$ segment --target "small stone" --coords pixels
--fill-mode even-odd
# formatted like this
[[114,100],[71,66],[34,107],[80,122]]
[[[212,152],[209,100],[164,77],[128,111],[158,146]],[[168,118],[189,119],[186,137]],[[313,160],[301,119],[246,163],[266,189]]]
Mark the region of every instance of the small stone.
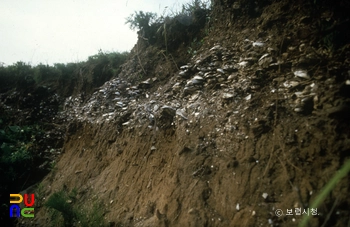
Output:
[[265,200],[268,196],[268,193],[263,193],[262,196]]
[[184,88],[184,94],[190,94],[195,91],[199,89],[198,87],[192,86],[188,86]]
[[176,112],[176,111],[173,107],[167,106],[166,105],[161,108],[162,110],[162,115],[166,115],[175,116]]
[[188,214],[193,214],[197,213],[197,209],[193,208],[190,208],[188,212]]
[[237,74],[231,74],[227,79],[228,81],[232,81],[236,76],[237,78]]
[[155,104],[157,105],[154,105],[153,110],[155,112],[159,109],[159,105]]

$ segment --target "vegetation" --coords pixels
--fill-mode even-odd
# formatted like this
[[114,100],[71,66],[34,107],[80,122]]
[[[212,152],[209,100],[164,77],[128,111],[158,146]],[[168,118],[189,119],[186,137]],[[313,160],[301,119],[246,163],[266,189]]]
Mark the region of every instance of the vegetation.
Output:
[[[57,132],[52,123],[59,109],[63,104],[64,97],[71,96],[73,92],[80,93],[85,93],[93,92],[94,88],[100,86],[112,77],[117,75],[121,69],[121,66],[128,57],[128,53],[106,52],[99,51],[98,54],[89,57],[85,62],[62,64],[54,64],[53,66],[41,64],[35,66],[22,62],[18,62],[9,66],[0,65],[0,82],[2,86],[0,88],[0,169],[3,174],[1,179],[0,190],[0,221],[8,220],[8,192],[15,193],[26,188],[35,183],[50,171],[55,171],[54,163],[47,155],[53,155],[51,151],[60,148],[61,140],[53,137],[46,133],[52,130]],[[69,223],[69,214],[66,218]]]
[[84,206],[77,206],[77,190],[73,189],[70,193],[65,192],[67,191],[62,190],[51,195],[45,204],[46,207],[50,209],[52,226],[66,226],[68,227],[73,226],[90,227],[106,226],[103,216],[103,208],[102,204],[97,201],[91,202],[92,206],[88,207],[88,203]]
[[[40,85],[52,85],[53,88],[62,89],[62,85],[74,84],[79,76],[92,88],[100,85],[118,73],[121,65],[126,59],[129,53],[105,53],[99,50],[99,53],[88,58],[87,62],[63,64],[55,64],[52,66],[40,64],[34,67],[23,62],[17,62],[16,64],[6,67],[0,67],[0,82],[2,85],[0,89],[0,93],[5,93],[15,88],[17,95],[7,95],[0,98],[9,106],[14,105],[14,108],[34,108],[38,104],[37,109],[44,109],[40,105],[41,100],[33,93],[36,87]],[[26,171],[30,170],[33,161],[38,153],[38,142],[44,133],[42,122],[21,122],[21,120],[14,117],[12,113],[3,106],[0,106],[0,168],[4,174],[5,178],[0,186],[0,192],[6,189],[8,185],[12,185],[16,181],[20,181],[21,177],[26,176]],[[77,74],[81,70],[87,72],[82,75]],[[29,98],[33,99],[32,102],[34,106],[29,105]],[[32,97],[27,97],[29,92]],[[63,95],[71,95],[67,93]],[[43,118],[39,115],[41,120]]]
[[[120,70],[120,66],[124,63],[128,56],[128,52],[118,53],[120,52],[104,52],[100,50],[97,54],[89,57],[87,61],[83,62],[63,64],[61,63],[57,63],[52,66],[48,65],[40,64],[36,66],[32,66],[29,64],[22,62],[18,62],[12,65],[5,67],[0,65],[0,82],[2,85],[0,89],[0,93],[5,92],[15,87],[19,90],[23,90],[31,86],[45,84],[55,85],[57,87],[68,86],[71,82],[79,79],[87,81],[100,83],[101,79],[104,80],[109,79],[117,74]],[[84,75],[78,75],[81,71],[85,72]],[[79,76],[83,76],[85,78],[79,78]],[[65,94],[69,96],[71,94]]]
[[198,41],[197,42],[197,38],[194,38],[192,42],[188,48],[187,51],[187,53],[191,55],[195,55],[196,54],[198,49],[202,46],[203,42],[203,39]]
[[142,11],[136,12],[135,10],[135,13],[130,15],[126,20],[125,24],[129,24],[130,28],[130,29],[134,30],[136,29],[140,30],[144,29],[147,30],[150,26],[150,25],[154,23],[157,16],[157,14],[156,13],[146,12],[146,13]]
[[[340,170],[332,177],[324,187],[313,201],[310,206],[310,208],[312,208],[317,209],[322,203],[333,189],[339,182],[340,180],[348,175],[350,171],[350,160],[347,160]],[[308,222],[310,218],[309,214],[308,216],[305,215],[299,225],[300,227],[304,227],[308,226]],[[333,209],[333,207],[330,212],[330,214],[332,213]],[[326,218],[325,224],[328,220]]]
[[8,220],[8,193],[16,193],[24,189],[25,184],[32,182],[29,180],[34,169],[35,164],[38,160],[42,160],[38,151],[37,140],[43,136],[43,132],[39,125],[27,125],[23,126],[13,125],[8,125],[7,119],[3,115],[0,119],[0,170],[2,174],[0,188],[1,213],[0,218],[4,216]]
[[100,50],[99,50],[98,54],[89,57],[87,61],[82,65],[81,70],[83,71],[83,75],[87,75],[82,79],[87,81],[88,85],[92,88],[93,87],[98,87],[102,85],[106,81],[117,75],[120,71],[120,67],[126,60],[128,56],[128,52],[118,53],[106,53]]
[[[138,29],[138,34],[151,45],[156,45],[165,48],[167,54],[169,50],[175,49],[182,43],[188,44],[198,36],[202,28],[204,28],[210,18],[210,10],[211,6],[208,1],[193,0],[191,3],[185,4],[180,12],[172,12],[167,15],[165,14],[159,17],[154,13],[140,11],[133,14],[126,18],[126,24],[129,24],[131,29]],[[201,37],[197,38],[201,40]]]
[[[73,208],[68,202],[69,198],[64,191],[60,191],[51,195],[45,204],[46,207],[53,209],[51,213],[51,219],[53,224],[56,225],[61,221],[60,218],[63,218],[64,225],[62,226],[73,226],[73,222],[77,215],[75,210]],[[60,214],[61,216],[57,215]]]
[[2,142],[0,144],[0,170],[3,174],[2,179],[2,183],[0,186],[0,192],[1,194],[6,191],[13,190],[13,185],[18,185],[18,182],[24,182],[29,175],[33,164],[33,160],[38,157],[36,140],[43,135],[43,131],[41,129],[39,125],[20,126],[14,125],[7,126],[5,122],[0,118],[0,138]]
[[36,186],[34,194],[35,194],[35,206],[37,207],[41,207],[43,204],[45,192],[44,191],[44,184],[42,182],[37,185]]

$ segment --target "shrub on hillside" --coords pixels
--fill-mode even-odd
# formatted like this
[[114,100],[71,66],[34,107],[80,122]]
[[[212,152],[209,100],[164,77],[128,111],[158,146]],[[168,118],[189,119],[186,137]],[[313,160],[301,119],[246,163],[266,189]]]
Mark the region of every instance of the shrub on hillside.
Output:
[[209,19],[210,7],[210,3],[205,1],[195,0],[190,3],[183,5],[182,10],[178,12],[167,15],[163,15],[159,17],[154,13],[145,13],[141,11],[131,15],[126,20],[126,24],[129,24],[131,29],[138,29],[138,33],[142,39],[148,41],[149,44],[159,46],[166,49],[166,51],[175,49],[182,43],[188,44],[199,34],[201,29],[204,28]]

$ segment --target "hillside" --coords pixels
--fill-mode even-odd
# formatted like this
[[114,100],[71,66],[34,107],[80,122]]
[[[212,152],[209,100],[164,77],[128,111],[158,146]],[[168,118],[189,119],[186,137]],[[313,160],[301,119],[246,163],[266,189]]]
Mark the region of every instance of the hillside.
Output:
[[[317,209],[317,215],[311,214],[311,203],[333,176],[350,157],[350,75],[349,16],[350,4],[346,1],[247,1],[213,0],[211,9],[193,8],[190,24],[183,23],[184,15],[154,24],[139,34],[139,40],[120,69],[105,77],[96,79],[99,83],[77,81],[64,89],[54,88],[62,98],[50,103],[56,107],[51,124],[52,139],[59,131],[60,144],[53,145],[58,152],[53,154],[57,162],[40,183],[26,191],[36,194],[35,218],[28,220],[21,218],[16,226],[64,226],[99,226],[104,221],[105,226],[298,226],[305,214],[297,215],[297,209],[309,211],[310,226],[348,226],[350,222],[350,175],[341,180]],[[89,214],[85,222],[72,214],[80,209]],[[56,204],[44,205],[56,195]],[[64,207],[59,207],[57,198],[63,198]],[[279,217],[276,212],[280,209],[285,214]],[[48,90],[44,97],[51,97]],[[291,215],[285,215],[292,209]]]

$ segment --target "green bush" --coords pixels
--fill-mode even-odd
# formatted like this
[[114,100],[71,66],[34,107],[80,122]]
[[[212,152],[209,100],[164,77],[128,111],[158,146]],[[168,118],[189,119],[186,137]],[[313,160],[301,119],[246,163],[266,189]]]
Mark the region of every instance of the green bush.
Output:
[[[57,88],[56,92],[63,96],[70,96],[76,87],[82,86],[91,89],[91,87],[98,87],[111,78],[119,73],[120,67],[126,60],[128,56],[128,52],[103,52],[99,50],[98,54],[88,57],[88,60],[84,62],[63,64],[61,63],[57,63],[52,66],[46,64],[40,64],[36,66],[32,66],[23,62],[18,62],[12,65],[5,67],[0,65],[0,82],[2,86],[0,88],[0,93],[6,92],[14,88],[18,91],[23,91],[27,93],[33,90],[37,84],[48,86],[52,88]],[[78,84],[80,83],[91,83],[89,84]],[[88,91],[80,91],[84,93]]]
[[51,215],[51,219],[55,226],[61,217],[57,215],[59,214],[62,215],[64,224],[63,226],[64,226],[68,227],[73,226],[74,220],[75,220],[77,216],[77,212],[73,207],[72,205],[68,203],[69,199],[65,191],[60,191],[51,195],[45,204],[45,206],[51,209],[53,209]]
[[[128,57],[128,53],[108,52],[99,51],[99,53],[90,57],[84,62],[63,64],[57,63],[52,66],[43,64],[32,66],[23,62],[18,62],[9,66],[5,66],[0,63],[0,91],[4,105],[0,105],[0,170],[3,175],[0,186],[0,219],[8,217],[8,213],[5,212],[7,208],[5,201],[8,201],[8,192],[18,192],[38,181],[48,170],[46,164],[49,158],[45,152],[48,146],[58,148],[62,145],[59,140],[47,137],[43,138],[44,130],[52,130],[53,125],[44,123],[54,118],[58,111],[63,105],[64,98],[78,93],[85,94],[87,97],[96,88],[119,73],[122,65]],[[52,172],[55,173],[54,162],[51,162]]]
[[106,226],[105,222],[103,217],[104,211],[102,203],[96,201],[88,203],[93,205],[90,207],[84,204],[83,206],[79,206],[76,204],[77,200],[77,190],[73,189],[70,193],[65,192],[67,191],[62,190],[51,195],[45,204],[45,206],[49,208],[51,215],[51,223],[55,226],[70,226],[93,227]]
[[0,120],[0,126],[2,126],[0,130],[0,170],[3,174],[3,178],[2,183],[0,186],[0,193],[9,189],[13,190],[13,188],[9,188],[10,184],[12,187],[25,178],[26,178],[29,173],[28,172],[32,167],[32,163],[34,158],[38,155],[36,152],[36,138],[41,136],[43,133],[41,129],[37,125],[27,126],[3,126]]
[[171,11],[168,15],[165,13],[159,17],[154,13],[145,13],[141,11],[130,15],[126,20],[126,24],[129,24],[132,30],[138,29],[138,34],[151,45],[156,45],[165,49],[165,53],[176,49],[180,45],[184,43],[186,45],[190,43],[195,37],[202,38],[200,34],[201,29],[209,22],[209,15],[211,6],[209,1],[194,0],[192,2],[182,6],[182,10],[178,12]]
[[135,29],[142,30],[142,29],[146,30],[154,23],[156,18],[157,18],[157,14],[156,13],[146,12],[141,11],[137,12],[135,10],[135,13],[130,15],[126,20],[125,24],[129,24],[130,28],[130,29],[135,30]]
[[10,66],[4,67],[0,67],[0,84],[1,82],[0,92],[5,92],[16,86],[17,90],[22,90],[34,84],[35,82],[33,78],[34,71],[33,70],[32,66],[23,62],[18,62]]

